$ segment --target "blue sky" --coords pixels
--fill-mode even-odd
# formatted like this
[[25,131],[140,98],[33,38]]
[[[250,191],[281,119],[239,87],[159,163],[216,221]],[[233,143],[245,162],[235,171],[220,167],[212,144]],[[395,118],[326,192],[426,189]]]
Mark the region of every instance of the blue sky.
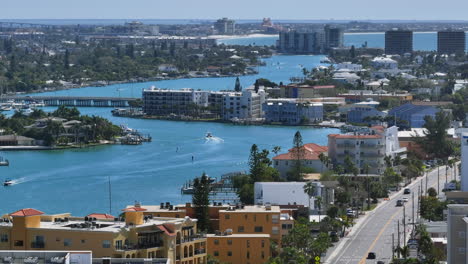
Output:
[[359,19],[363,20],[370,19],[374,20],[393,19],[438,20],[468,20],[468,0],[331,0],[228,0],[93,0],[2,0],[0,6],[0,19],[23,19],[28,18],[51,19],[78,19],[82,18],[105,19],[169,19],[173,18],[206,19],[212,19],[224,16],[239,19],[256,19],[267,17],[274,19]]

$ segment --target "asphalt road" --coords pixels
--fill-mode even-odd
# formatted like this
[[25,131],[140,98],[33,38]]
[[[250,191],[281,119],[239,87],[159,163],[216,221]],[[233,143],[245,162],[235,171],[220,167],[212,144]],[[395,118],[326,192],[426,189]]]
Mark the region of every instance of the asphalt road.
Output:
[[[417,219],[418,197],[418,190],[421,184],[424,191],[426,187],[426,178],[428,178],[427,188],[433,187],[437,189],[437,168],[426,175],[421,177],[405,188],[411,189],[411,194],[407,195],[403,195],[403,190],[392,195],[390,200],[382,202],[379,206],[358,222],[348,236],[346,237],[327,254],[324,263],[343,264],[364,264],[377,263],[379,260],[389,264],[392,256],[392,234],[394,234],[394,242],[396,247],[398,241],[398,233],[397,222],[400,221],[400,243],[403,244],[403,237],[404,235],[402,222],[405,209],[407,227],[406,240],[408,239],[412,228],[411,224],[413,211],[413,193],[414,195],[414,211]],[[445,167],[440,167],[440,189],[442,189],[445,182]],[[402,198],[406,196],[409,200],[404,207],[396,207],[396,201]],[[376,253],[376,259],[372,260],[366,259],[370,251]],[[448,182],[452,179],[449,168],[449,173]]]

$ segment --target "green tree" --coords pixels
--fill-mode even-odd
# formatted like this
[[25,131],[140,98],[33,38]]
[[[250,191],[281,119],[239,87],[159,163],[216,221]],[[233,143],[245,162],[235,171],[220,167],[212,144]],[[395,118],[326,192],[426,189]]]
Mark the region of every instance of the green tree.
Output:
[[436,113],[435,119],[430,116],[424,117],[425,122],[424,126],[425,130],[424,133],[424,137],[417,137],[418,142],[428,154],[437,159],[446,160],[455,153],[455,147],[452,141],[449,140],[447,131],[450,127],[451,121],[451,116],[443,111],[440,111]]
[[302,163],[304,159],[305,151],[303,145],[302,137],[301,132],[297,131],[294,136],[293,143],[292,156],[294,160],[294,163],[292,172],[290,174],[290,178],[289,176],[287,180],[298,181],[302,179]]
[[316,185],[314,185],[312,181],[308,181],[303,187],[304,193],[306,193],[308,195],[309,199],[309,205],[308,210],[310,215],[311,202],[310,204],[310,202],[312,198],[316,193]]
[[201,177],[195,178],[193,184],[194,192],[192,196],[192,202],[195,208],[195,218],[198,219],[197,225],[200,230],[206,232],[210,231],[209,206],[209,196],[211,189],[210,181],[207,175],[204,172]]

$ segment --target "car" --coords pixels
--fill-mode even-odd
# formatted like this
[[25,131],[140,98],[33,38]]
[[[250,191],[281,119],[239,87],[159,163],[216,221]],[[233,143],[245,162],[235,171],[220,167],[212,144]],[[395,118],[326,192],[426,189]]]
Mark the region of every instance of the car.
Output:
[[356,215],[356,211],[351,209],[348,209],[346,214],[347,214],[348,217],[354,217]]
[[407,201],[408,203],[409,199],[408,197],[404,197],[403,196],[402,201],[406,203]]
[[377,264],[385,264],[384,261],[377,261]]
[[411,189],[407,188],[404,189],[404,194],[410,194],[411,193]]
[[403,200],[397,200],[396,205],[398,207],[403,206],[404,203]]
[[376,259],[376,254],[373,252],[369,252],[367,258],[368,259]]

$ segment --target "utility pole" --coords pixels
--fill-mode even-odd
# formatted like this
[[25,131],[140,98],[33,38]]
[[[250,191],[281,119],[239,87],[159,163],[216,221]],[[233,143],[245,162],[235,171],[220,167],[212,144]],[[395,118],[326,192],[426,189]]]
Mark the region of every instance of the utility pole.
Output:
[[[397,221],[397,232],[398,232],[397,236],[398,244],[397,248],[399,249],[400,247],[400,223],[398,219]],[[398,258],[400,258],[400,250],[398,250],[397,255]]]
[[392,261],[395,257],[394,252],[395,252],[394,239],[394,233],[392,233]]
[[426,180],[425,193],[427,193],[428,187],[428,180],[429,176],[427,172],[426,173]]
[[437,162],[437,167],[438,165],[437,170],[438,174],[437,175],[437,186],[438,186],[437,190],[437,194],[439,194],[440,188],[440,184],[439,169],[440,167],[438,161]]
[[403,222],[402,220],[403,228],[403,239],[404,239],[403,243],[403,247],[407,246],[406,245],[406,219],[405,206],[403,206]]
[[412,217],[413,225],[413,229],[412,233],[414,233],[415,225],[415,206],[414,195],[414,191],[412,194]]

